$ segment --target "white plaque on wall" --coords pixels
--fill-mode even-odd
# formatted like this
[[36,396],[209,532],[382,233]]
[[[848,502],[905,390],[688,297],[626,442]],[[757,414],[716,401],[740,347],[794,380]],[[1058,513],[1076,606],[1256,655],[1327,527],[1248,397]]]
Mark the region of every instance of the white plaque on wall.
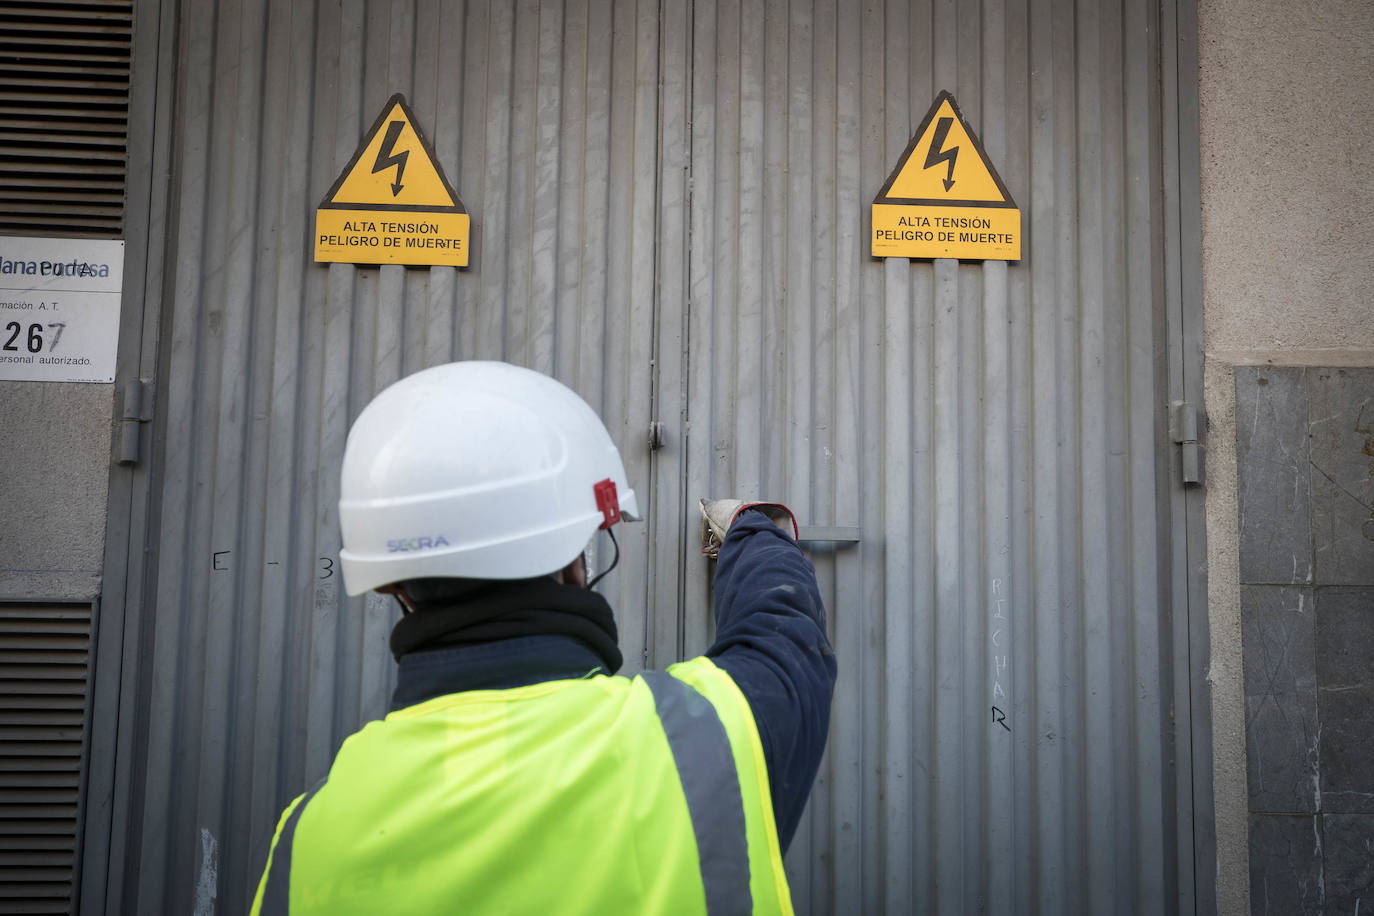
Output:
[[0,380],[109,383],[113,381],[120,314],[124,241],[112,240],[0,236]]

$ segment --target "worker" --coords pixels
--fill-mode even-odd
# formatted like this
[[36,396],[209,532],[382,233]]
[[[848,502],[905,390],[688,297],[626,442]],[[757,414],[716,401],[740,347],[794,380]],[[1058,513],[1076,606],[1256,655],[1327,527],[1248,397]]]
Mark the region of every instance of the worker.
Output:
[[702,501],[701,512],[718,557],[714,585],[716,640],[704,656],[630,678],[614,676],[623,663],[611,607],[588,581],[584,550],[594,536],[641,515],[618,452],[600,419],[576,393],[542,374],[500,362],[460,362],[420,371],[383,390],[361,413],[348,435],[340,476],[341,572],[350,596],[374,589],[395,596],[404,610],[389,639],[399,667],[391,712],[345,740],[324,780],[290,803],[278,822],[252,913],[734,914],[792,912],[781,857],[797,827],[824,748],[836,669],[814,571],[796,543],[796,521],[784,506],[731,500]]

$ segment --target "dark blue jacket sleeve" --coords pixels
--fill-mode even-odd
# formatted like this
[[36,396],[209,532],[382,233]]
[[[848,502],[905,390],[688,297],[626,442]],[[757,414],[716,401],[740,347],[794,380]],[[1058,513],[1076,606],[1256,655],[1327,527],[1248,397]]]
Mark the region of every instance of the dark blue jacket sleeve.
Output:
[[836,661],[826,633],[826,619],[813,568],[796,543],[760,512],[748,509],[732,525],[720,550],[714,587],[717,636],[707,655],[732,677],[750,704],[763,746],[779,838],[784,852],[793,838],[819,765],[828,732],[830,704],[836,673]]

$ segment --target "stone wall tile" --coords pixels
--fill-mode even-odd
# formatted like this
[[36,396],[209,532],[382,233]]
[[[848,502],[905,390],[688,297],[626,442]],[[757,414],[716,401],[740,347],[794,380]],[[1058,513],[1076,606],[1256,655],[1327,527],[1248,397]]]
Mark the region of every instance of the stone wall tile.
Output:
[[1321,916],[1323,909],[1322,842],[1320,816],[1264,815],[1250,816],[1249,844],[1250,856],[1251,909],[1253,916]]
[[1308,401],[1305,368],[1238,367],[1236,371],[1237,405],[1236,409],[1239,509],[1240,582],[1248,584],[1308,584],[1312,575],[1312,544],[1310,526],[1310,468],[1308,446]]
[[1285,586],[1242,586],[1241,593],[1246,720],[1249,809],[1252,813],[1315,813],[1319,812],[1318,749],[1319,739],[1315,644],[1315,615],[1311,588]]
[[1316,581],[1322,585],[1374,585],[1374,368],[1307,369],[1309,399],[1312,529]]
[[1316,621],[1316,662],[1319,719],[1321,724],[1320,767],[1323,813],[1374,813],[1374,588],[1334,587],[1315,589]]
[[1324,892],[1327,916],[1343,916],[1347,914],[1374,913],[1374,815],[1335,815],[1325,815],[1323,822]]

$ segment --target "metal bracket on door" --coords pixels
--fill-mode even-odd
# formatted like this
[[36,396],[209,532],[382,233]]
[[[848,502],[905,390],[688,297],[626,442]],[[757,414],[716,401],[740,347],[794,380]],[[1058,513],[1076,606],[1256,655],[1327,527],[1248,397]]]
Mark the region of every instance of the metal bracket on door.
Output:
[[861,528],[857,526],[799,526],[799,543],[831,543],[845,547],[857,545],[861,539]]

